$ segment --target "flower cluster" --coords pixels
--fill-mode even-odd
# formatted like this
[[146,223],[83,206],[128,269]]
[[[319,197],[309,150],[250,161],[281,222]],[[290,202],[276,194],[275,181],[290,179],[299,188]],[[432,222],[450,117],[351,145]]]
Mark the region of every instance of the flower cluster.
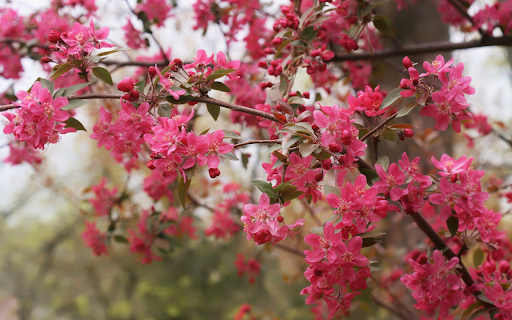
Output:
[[103,254],[107,255],[108,253],[107,249],[106,242],[107,235],[99,230],[98,230],[96,226],[96,222],[91,222],[85,221],[85,225],[86,229],[81,234],[83,240],[86,246],[92,248],[94,255],[99,256]]
[[107,180],[103,177],[98,185],[91,186],[91,189],[95,196],[95,198],[90,199],[89,202],[91,203],[95,210],[96,215],[104,217],[110,215],[111,209],[116,203],[119,199],[117,187],[115,187],[109,190],[106,186]]
[[319,302],[322,298],[326,303],[329,310],[329,318],[332,319],[338,310],[345,314],[349,312],[352,299],[356,296],[360,294],[359,290],[367,288],[367,284],[366,279],[371,276],[368,258],[361,254],[362,243],[362,238],[358,236],[353,237],[349,240],[343,241],[341,232],[340,234],[331,222],[327,222],[324,226],[322,235],[314,234],[310,234],[305,237],[304,241],[308,244],[313,247],[313,250],[305,250],[306,262],[310,265],[304,274],[311,285],[305,288],[301,291],[301,295],[307,295],[306,302],[309,305]]
[[421,255],[417,261],[410,259],[409,260],[414,272],[413,274],[406,274],[400,279],[404,284],[413,291],[412,297],[418,302],[413,306],[418,309],[424,311],[429,315],[433,315],[439,308],[439,316],[444,319],[448,316],[449,309],[456,306],[465,299],[464,289],[465,287],[459,276],[451,272],[455,266],[459,263],[459,258],[453,257],[447,262],[440,251],[435,250],[432,257],[433,261],[429,261],[426,255]]
[[244,215],[240,218],[244,224],[244,230],[247,234],[247,240],[254,238],[255,243],[259,245],[266,243],[270,243],[274,244],[285,239],[289,236],[292,237],[299,232],[292,231],[295,227],[302,226],[306,219],[299,219],[294,223],[290,225],[284,224],[284,219],[280,214],[280,205],[276,203],[271,205],[269,197],[267,194],[262,194],[258,206],[251,204],[247,204],[243,206]]
[[25,91],[18,91],[17,96],[20,102],[15,104],[21,107],[16,110],[14,114],[6,112],[2,114],[10,121],[3,131],[6,134],[14,134],[16,140],[25,142],[34,149],[44,149],[45,145],[51,143],[57,143],[59,139],[58,135],[77,131],[73,128],[67,128],[64,122],[70,118],[70,114],[61,108],[68,104],[68,99],[63,97],[53,98],[50,92],[47,88],[43,88],[40,82],[35,82],[29,93]]
[[260,273],[261,264],[257,260],[253,258],[248,259],[245,263],[245,257],[243,253],[238,253],[235,260],[234,264],[237,270],[237,276],[242,277],[246,272],[248,275],[250,284],[254,284],[256,278]]

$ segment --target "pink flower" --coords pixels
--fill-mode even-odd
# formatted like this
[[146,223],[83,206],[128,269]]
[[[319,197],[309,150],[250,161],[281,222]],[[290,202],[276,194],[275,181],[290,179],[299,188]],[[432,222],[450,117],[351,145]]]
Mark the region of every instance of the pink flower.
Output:
[[164,86],[171,96],[176,100],[178,100],[180,95],[183,95],[187,92],[184,90],[179,90],[175,91],[170,88],[174,86],[174,82],[172,79],[164,77],[160,72],[158,69],[156,65],[155,64],[155,69],[159,78],[160,83]]
[[142,32],[136,29],[135,28],[129,19],[127,19],[126,25],[121,28],[125,31],[124,32],[125,40],[129,48],[136,50],[136,49],[140,49],[144,47],[146,47],[146,43],[142,37]]
[[92,248],[94,255],[99,256],[103,254],[108,255],[107,248],[105,241],[107,237],[106,233],[103,233],[96,228],[96,222],[91,222],[85,221],[85,225],[86,229],[81,234],[83,240],[86,246]]
[[337,257],[337,252],[343,252],[341,249],[342,242],[340,233],[335,233],[333,224],[331,222],[327,222],[324,226],[323,235],[311,234],[306,235],[304,239],[305,242],[313,247],[314,250],[307,253],[306,260],[309,263],[318,262],[325,259],[331,263],[333,263]]
[[375,167],[377,173],[381,181],[374,183],[373,187],[377,188],[380,193],[384,192],[391,191],[392,200],[396,201],[398,199],[394,194],[400,190],[396,187],[402,185],[405,181],[405,174],[400,169],[397,164],[393,163],[389,166],[388,171],[390,173],[386,174],[386,173],[381,165],[376,164]]
[[431,158],[433,165],[440,170],[439,175],[444,177],[459,173],[464,172],[468,169],[474,159],[472,158],[467,159],[466,156],[463,156],[457,160],[455,160],[449,156],[444,153],[438,161],[435,157]]
[[205,143],[208,149],[207,156],[207,164],[209,168],[217,168],[220,162],[218,155],[220,154],[224,154],[228,153],[232,151],[234,146],[233,144],[224,143],[223,140],[225,135],[222,130],[218,130],[213,133],[207,133],[205,136]]
[[150,22],[155,22],[158,27],[162,27],[170,12],[172,7],[168,3],[166,0],[142,0],[137,6],[135,10],[138,12],[142,11],[145,12]]
[[214,57],[213,53],[209,58],[207,55],[205,51],[203,50],[198,50],[197,55],[197,56],[193,58],[194,62],[193,63],[184,65],[184,69],[190,69],[194,68],[200,71],[200,72],[204,72],[207,66],[213,63],[214,63]]
[[449,68],[452,64],[454,59],[450,59],[446,64],[442,55],[438,55],[435,60],[431,64],[426,61],[423,64],[424,69],[428,72],[420,75],[420,77],[424,77],[429,75],[432,74],[436,76],[438,76],[440,72],[441,73],[449,72]]
[[93,206],[95,210],[97,215],[102,216],[108,216],[111,209],[114,205],[118,199],[117,192],[117,188],[115,187],[110,190],[106,188],[106,179],[103,177],[98,185],[92,186],[92,190],[95,195],[95,198],[88,200]]

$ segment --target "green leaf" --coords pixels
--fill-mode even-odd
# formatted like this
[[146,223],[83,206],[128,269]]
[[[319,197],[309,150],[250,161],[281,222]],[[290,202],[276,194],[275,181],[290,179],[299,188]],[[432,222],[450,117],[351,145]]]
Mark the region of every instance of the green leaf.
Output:
[[456,234],[458,230],[459,224],[459,220],[456,216],[452,215],[450,215],[446,222],[448,229],[449,230],[452,237],[454,237]]
[[181,95],[178,100],[175,99],[170,95],[166,97],[166,101],[170,102],[172,104],[184,104],[192,100],[193,97],[188,95]]
[[119,235],[116,235],[113,237],[116,242],[120,243],[124,243],[128,244],[129,243],[127,239],[123,236]]
[[355,296],[355,299],[366,303],[368,304],[372,304],[372,299],[371,292],[370,288],[366,288],[358,291],[362,293],[359,295]]
[[486,293],[481,293],[477,295],[476,298],[481,301],[484,302],[491,304],[493,304],[493,302],[484,294]]
[[397,88],[388,93],[388,94],[384,100],[382,102],[380,109],[383,109],[389,106],[402,97],[400,93],[402,90],[401,88]]
[[375,164],[377,164],[381,165],[384,169],[386,172],[389,166],[389,157],[387,156],[382,156],[380,157],[379,157]]
[[474,252],[473,257],[473,262],[475,266],[476,267],[480,266],[483,262],[485,257],[484,254],[483,250],[482,250],[479,248]]
[[75,93],[83,89],[94,82],[95,81],[89,81],[89,82],[77,84],[69,87],[65,88],[64,92],[62,96],[67,97],[74,93]]
[[62,96],[64,93],[66,88],[61,88],[59,89],[54,93],[53,97],[54,99],[58,97],[62,97]]
[[267,151],[264,152],[264,154],[270,154],[275,151],[279,150],[283,147],[282,146],[281,144],[274,144],[274,145],[270,147]]
[[36,81],[36,82],[40,82],[43,88],[47,88],[50,92],[52,95],[54,92],[54,83],[52,81],[42,78],[39,77]]
[[100,67],[95,67],[92,69],[92,73],[99,79],[112,86],[113,84],[113,82],[109,71],[104,68]]
[[225,92],[231,92],[231,90],[226,84],[219,82],[214,82],[211,86],[212,89],[215,90]]
[[84,59],[87,59],[92,61],[97,64],[100,61],[101,57],[99,56],[85,56]]
[[418,104],[417,101],[411,101],[413,102],[409,102],[405,107],[400,110],[397,116],[397,118],[403,117],[404,116],[411,112]]
[[87,104],[89,102],[86,100],[79,99],[75,99],[73,100],[69,100],[69,104],[63,107],[62,106],[62,110],[69,110],[78,108]]
[[224,138],[226,138],[237,139],[237,140],[241,139],[241,136],[240,136],[234,132],[232,131],[226,130],[222,130],[224,133]]
[[77,129],[75,130],[80,130],[87,131],[81,122],[76,119],[72,117],[71,117],[67,120],[63,122],[66,124],[65,128],[71,127]]
[[287,149],[294,145],[296,142],[302,139],[304,139],[303,137],[299,136],[294,136],[296,137],[292,137],[285,145],[284,148]]
[[307,157],[313,153],[318,147],[318,145],[316,144],[308,143],[304,143],[299,145],[299,152],[301,153],[302,157]]
[[329,153],[324,150],[323,150],[319,153],[312,153],[311,155],[319,160],[326,160],[330,158],[332,156]]
[[366,176],[368,183],[368,185],[372,186],[374,182],[376,182],[380,180],[376,171],[369,169],[362,168],[358,168],[360,172]]
[[242,163],[245,169],[247,169],[248,162],[249,158],[249,154],[247,153],[242,153],[241,156]]
[[119,48],[115,49],[99,53],[98,52],[98,56],[104,56],[115,53],[123,51],[128,50],[128,48]]
[[271,183],[260,180],[255,180],[251,182],[254,184],[252,185],[254,185],[263,193],[267,194],[269,197],[277,199],[278,197],[277,193],[274,190]]
[[187,194],[191,183],[191,179],[187,179],[186,183],[183,178],[181,176],[178,188],[178,194],[180,202],[181,203],[183,208],[185,209]]
[[220,69],[222,70],[217,70],[213,71],[213,73],[207,77],[207,81],[208,79],[209,81],[217,79],[227,75],[228,74],[233,72],[237,70],[235,69]]
[[324,235],[323,227],[313,227],[311,230],[312,233],[319,235]]
[[391,25],[392,24],[391,20],[387,17],[383,15],[379,14],[377,14],[373,16],[373,23],[376,28],[383,34],[391,37],[395,37],[395,35]]
[[307,41],[309,42],[311,40],[317,35],[318,31],[319,30],[315,30],[315,26],[314,25],[310,25],[304,29],[302,33],[302,37]]
[[239,161],[239,159],[231,152],[224,154],[217,154],[221,157],[225,159],[236,161]]
[[67,72],[73,68],[73,66],[68,63],[64,63],[59,65],[54,66],[51,73],[49,77],[55,80],[59,77]]
[[377,243],[381,243],[382,242],[382,238],[378,237],[372,237],[368,238],[363,238],[362,245],[363,248],[372,246]]
[[207,109],[208,111],[216,122],[220,114],[220,107],[219,105],[207,103]]
[[337,188],[329,185],[325,185],[323,186],[325,194],[326,195],[327,195],[332,193],[337,195],[340,196],[340,190]]

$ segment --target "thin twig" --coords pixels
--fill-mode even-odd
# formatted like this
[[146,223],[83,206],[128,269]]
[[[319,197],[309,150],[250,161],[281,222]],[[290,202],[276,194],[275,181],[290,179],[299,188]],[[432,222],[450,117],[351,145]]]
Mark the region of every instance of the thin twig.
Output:
[[396,117],[398,115],[398,111],[394,114],[386,119],[381,123],[361,138],[361,141],[363,141],[367,139],[370,136]]
[[318,226],[322,226],[323,224],[319,219],[313,209],[308,203],[304,197],[302,200],[302,203]]
[[277,139],[275,140],[252,140],[240,143],[234,145],[234,149],[235,148],[247,145],[254,144],[279,143],[281,143],[281,139]]
[[285,251],[292,253],[301,257],[305,257],[304,253],[303,253],[298,250],[291,248],[288,247],[280,244],[275,244],[275,248],[276,247]]

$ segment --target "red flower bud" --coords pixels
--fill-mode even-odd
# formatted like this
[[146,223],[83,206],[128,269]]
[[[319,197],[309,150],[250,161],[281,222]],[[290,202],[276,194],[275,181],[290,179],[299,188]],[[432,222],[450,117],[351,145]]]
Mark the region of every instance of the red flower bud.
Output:
[[281,44],[282,44],[283,40],[282,38],[277,37],[272,40],[272,44],[275,46],[277,46]]
[[302,95],[304,98],[309,99],[310,97],[310,93],[307,91],[305,91]]
[[425,265],[428,261],[427,256],[424,254],[422,254],[419,258],[418,256],[417,262],[423,265],[424,263]]
[[330,143],[329,146],[329,150],[334,153],[340,152],[341,148],[336,144],[334,143]]
[[130,94],[133,99],[134,100],[138,100],[140,96],[138,91],[134,90],[132,90],[131,89]]
[[408,56],[405,56],[403,59],[403,64],[406,69],[411,68],[409,67],[413,67],[413,63],[412,62]]
[[324,177],[324,176],[323,172],[319,172],[319,173],[315,175],[315,180],[318,182],[322,181]]
[[47,63],[51,62],[51,59],[45,56],[43,57],[42,57],[40,61],[43,63]]
[[283,222],[283,220],[284,220],[282,216],[278,216],[276,220],[279,222]]
[[127,93],[128,94],[123,95],[123,96],[122,98],[127,101],[133,101],[133,99],[131,95]]
[[52,44],[47,47],[52,51],[56,51],[57,49],[56,45]]
[[134,84],[133,80],[129,77],[126,77],[117,85],[117,89],[124,92],[129,92],[134,89]]
[[500,262],[499,267],[500,272],[504,274],[505,274],[506,272],[507,274],[510,269],[510,265],[506,260],[505,262],[504,260]]
[[48,41],[51,43],[58,43],[60,41],[61,37],[61,36],[60,32],[56,30],[52,30],[48,36]]
[[156,167],[154,165],[154,160],[150,160],[149,162],[148,160],[147,166],[150,170],[154,170]]
[[261,60],[258,62],[258,66],[261,68],[267,68],[268,66],[266,61]]
[[414,135],[414,133],[412,129],[404,129],[404,133],[405,137],[413,137]]
[[181,67],[183,64],[182,60],[178,58],[176,58],[171,62],[175,65],[179,67]]
[[329,159],[323,160],[321,163],[323,169],[326,170],[330,170],[332,166],[332,161],[329,157]]
[[150,67],[149,68],[148,72],[150,76],[151,77],[153,78],[156,74],[156,70],[154,66],[152,66]]
[[221,172],[220,171],[218,168],[212,168],[208,170],[210,177],[213,179],[219,176]]
[[312,127],[314,131],[319,131],[320,129],[317,124],[313,124]]
[[456,174],[452,174],[450,180],[453,184],[454,183],[458,180],[458,175]]

